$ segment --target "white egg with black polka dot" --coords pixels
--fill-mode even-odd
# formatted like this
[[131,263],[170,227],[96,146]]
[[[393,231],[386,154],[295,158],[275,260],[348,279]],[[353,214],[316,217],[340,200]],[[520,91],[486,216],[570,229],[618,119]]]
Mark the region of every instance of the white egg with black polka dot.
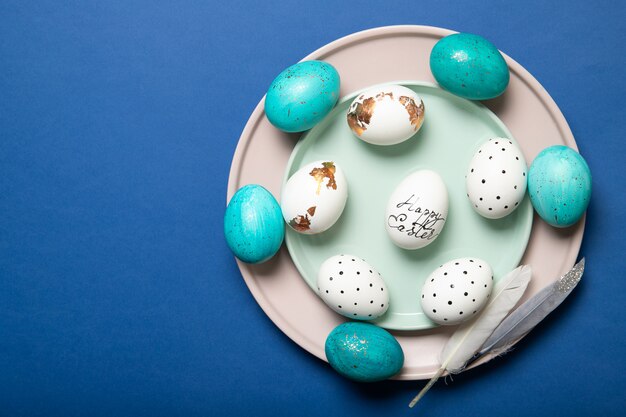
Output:
[[467,196],[474,210],[482,216],[491,219],[500,219],[510,214],[522,203],[527,187],[527,167],[522,152],[512,140],[505,138],[493,138],[482,144],[473,157],[467,170],[466,179]]
[[467,257],[452,260],[440,266],[428,276],[422,288],[420,299],[423,312],[435,323],[443,325],[454,325],[462,323],[476,317],[488,302],[493,286],[494,279],[492,269],[486,261],[476,258]]
[[364,320],[372,320],[381,316],[387,311],[389,304],[389,297],[387,287],[379,272],[372,266],[364,260],[354,255],[343,254],[330,257],[324,261],[319,269],[317,280],[317,288],[320,298],[334,311],[351,319]]

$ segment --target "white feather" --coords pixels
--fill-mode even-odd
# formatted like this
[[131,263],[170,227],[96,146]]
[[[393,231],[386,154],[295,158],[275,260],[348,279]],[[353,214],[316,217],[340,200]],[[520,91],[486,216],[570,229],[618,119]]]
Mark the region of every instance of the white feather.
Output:
[[517,303],[525,291],[531,277],[531,268],[527,266],[520,266],[506,275],[496,284],[490,301],[481,314],[474,320],[460,326],[451,337],[440,354],[441,367],[429,382],[408,406],[413,407],[423,396],[444,372],[457,373],[462,371],[468,361],[481,347],[494,330],[509,312]]
[[450,339],[440,354],[440,363],[449,373],[460,373],[467,362],[482,346],[502,320],[517,303],[525,291],[531,276],[531,268],[527,266],[521,266],[509,273],[495,285],[491,300],[477,319],[460,326]]
[[515,343],[529,332],[544,319],[565,300],[581,280],[585,267],[585,257],[574,266],[574,267],[555,282],[540,291],[505,318],[486,341],[478,352],[472,359],[472,361],[486,354],[491,352],[495,355],[505,354]]

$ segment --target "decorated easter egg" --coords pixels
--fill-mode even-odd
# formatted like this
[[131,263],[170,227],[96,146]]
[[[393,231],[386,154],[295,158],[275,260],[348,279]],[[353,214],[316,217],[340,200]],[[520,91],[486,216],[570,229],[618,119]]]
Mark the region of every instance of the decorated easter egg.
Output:
[[467,258],[454,259],[440,266],[428,276],[422,288],[420,299],[423,312],[434,322],[443,325],[455,325],[472,319],[484,308],[488,301],[493,287],[493,272],[488,263],[479,258]]
[[332,109],[339,98],[340,76],[334,67],[326,62],[318,61],[304,61],[289,67],[279,74],[270,85],[265,98],[265,112],[270,122],[276,127],[286,132],[300,132],[310,129],[324,118]]
[[366,142],[378,145],[391,145],[399,143],[411,138],[420,128],[424,120],[425,108],[422,100],[417,93],[406,87],[398,85],[384,85],[371,88],[357,96],[350,105],[347,115],[347,123],[356,136]]
[[404,354],[400,345],[394,337],[387,331],[372,324],[357,322],[348,322],[335,327],[328,336],[325,343],[325,352],[327,360],[333,369],[343,376],[352,380],[360,382],[373,382],[388,379],[400,371],[404,362]]
[[482,100],[494,98],[502,94],[508,85],[510,76],[508,67],[504,58],[495,46],[483,37],[477,35],[465,33],[459,33],[444,37],[436,43],[431,52],[430,59],[430,66],[432,74],[440,86],[454,94],[472,100]]
[[583,215],[590,201],[591,191],[591,175],[589,167],[581,155],[569,147],[561,145],[555,145],[547,148],[538,154],[529,169],[528,187],[530,199],[535,210],[543,220],[555,227],[567,227],[576,223]]
[[280,207],[272,194],[260,185],[250,184],[239,189],[233,196],[227,206],[224,218],[224,231],[227,243],[234,255],[242,261],[249,263],[261,263],[267,261],[279,250],[284,238],[284,225]]
[[301,168],[289,178],[282,192],[281,199],[281,206],[284,219],[291,228],[299,233],[310,234],[315,234],[323,232],[330,228],[340,217],[346,204],[348,193],[346,179],[340,167],[333,160],[320,160],[306,165]]
[[491,219],[498,219],[506,216],[515,210],[519,205],[524,197],[527,186],[527,169],[525,160],[520,149],[510,140],[506,138],[493,138],[481,145],[473,157],[468,167],[466,175],[466,184],[467,196],[474,210],[484,217]]
[[321,266],[318,273],[317,282],[318,294],[327,305],[336,312],[352,319],[365,320],[372,320],[382,315],[387,311],[389,304],[388,290],[380,274],[375,268],[359,257],[352,255],[343,254],[328,258]]
[[446,186],[439,174],[430,170],[419,170],[406,177],[395,189],[388,200],[385,217],[385,228],[392,241],[398,246],[405,249],[416,249],[424,247],[433,242],[440,234],[446,221],[448,213],[448,198]]

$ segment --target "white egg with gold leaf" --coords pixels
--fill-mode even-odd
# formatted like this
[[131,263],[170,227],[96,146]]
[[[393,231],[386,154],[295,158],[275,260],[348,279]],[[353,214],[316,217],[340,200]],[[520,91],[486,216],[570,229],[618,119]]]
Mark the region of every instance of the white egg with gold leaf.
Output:
[[356,136],[366,142],[377,145],[394,145],[405,141],[414,136],[419,130],[424,122],[425,108],[423,101],[416,92],[404,86],[390,84],[371,88],[358,95],[350,105],[347,115],[348,125]]
[[326,231],[335,224],[343,212],[348,196],[347,181],[343,171],[334,160],[320,160],[305,165],[293,174],[284,186],[281,196],[281,207],[284,219],[289,226],[297,232],[305,234],[316,234]]

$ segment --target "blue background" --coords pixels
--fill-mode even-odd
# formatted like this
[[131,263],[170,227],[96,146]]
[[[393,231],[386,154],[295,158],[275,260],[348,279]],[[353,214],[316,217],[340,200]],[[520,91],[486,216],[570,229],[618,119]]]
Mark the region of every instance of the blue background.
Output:
[[[625,242],[624,98],[626,93],[624,44],[625,1],[481,2],[422,1],[382,2],[362,0],[341,2],[73,1],[0,1],[0,416],[150,415],[155,416],[260,415],[425,415],[434,416],[623,415],[626,409]],[[533,73],[560,106],[593,173],[593,197],[581,253],[589,262],[583,282],[566,302],[508,356],[461,375],[447,386],[440,381],[415,411],[406,406],[423,382],[392,382],[364,385],[349,382],[285,337],[262,312],[247,289],[221,234],[230,162],[244,124],[276,74],[324,44],[355,31],[392,24],[423,24],[482,34]]]

